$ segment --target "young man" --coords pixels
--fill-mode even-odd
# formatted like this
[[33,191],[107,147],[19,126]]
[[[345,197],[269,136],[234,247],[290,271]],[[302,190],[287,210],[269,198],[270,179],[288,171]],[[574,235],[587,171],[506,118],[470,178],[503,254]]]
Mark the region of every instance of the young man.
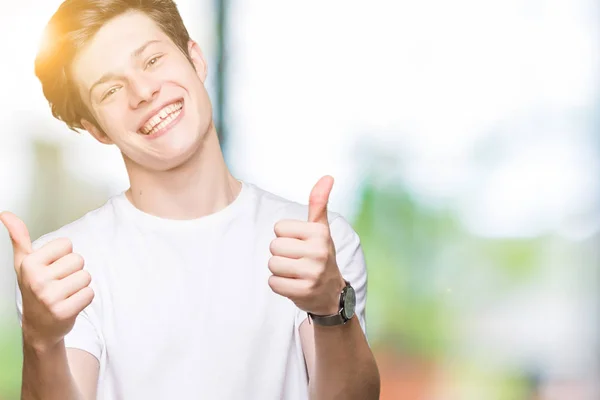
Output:
[[208,70],[199,46],[189,37],[172,0],[65,0],[48,24],[48,40],[36,58],[36,71],[54,115],[73,129],[85,129],[101,143],[116,145],[122,152],[131,187],[83,217],[31,243],[25,224],[7,211],[0,216],[12,239],[18,284],[17,302],[24,340],[23,399],[335,399],[376,399],[379,395],[379,375],[365,336],[366,269],[358,236],[342,216],[326,210],[333,179],[324,176],[311,191],[308,207],[281,198],[233,177],[226,168],[211,115],[211,106],[204,84]]

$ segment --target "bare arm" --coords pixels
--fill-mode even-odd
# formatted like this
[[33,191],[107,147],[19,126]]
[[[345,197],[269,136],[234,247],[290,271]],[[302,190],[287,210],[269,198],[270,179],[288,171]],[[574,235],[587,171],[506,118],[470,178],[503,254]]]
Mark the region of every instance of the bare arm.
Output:
[[268,266],[273,275],[269,277],[269,285],[274,292],[292,300],[300,311],[323,316],[337,314],[340,309],[340,294],[347,281],[351,282],[356,292],[356,315],[345,324],[336,326],[315,326],[304,320],[299,329],[300,339],[308,369],[310,399],[315,400],[349,399],[364,400],[379,399],[380,379],[376,363],[358,319],[364,320],[366,300],[367,272],[359,237],[350,225],[341,216],[330,219],[327,210],[328,199],[333,185],[333,177],[325,176],[319,180],[310,193],[308,209],[308,221],[296,220],[279,220],[274,227],[276,237],[270,244],[271,257]]
[[24,358],[23,363],[22,400],[36,400],[40,399],[47,400],[95,400],[99,370],[99,364],[96,358],[83,350],[75,349],[66,349],[62,340],[52,347],[45,349],[35,348],[25,342],[23,349]]
[[356,316],[350,320],[347,324],[327,327],[309,324],[308,319],[303,322],[299,328],[301,341],[308,369],[310,398],[314,400],[325,399],[341,399],[374,400],[379,399],[380,389],[380,378],[376,363]]
[[21,396],[23,400],[93,400],[96,396],[96,389],[99,372],[99,363],[94,356],[81,350],[66,350],[63,338],[73,329],[77,317],[92,301],[95,295],[90,285],[91,281],[91,274],[84,269],[84,261],[81,255],[74,253],[71,241],[65,238],[53,240],[34,251],[27,227],[19,218],[9,212],[1,212],[0,219],[7,229],[13,246],[14,264],[19,290],[17,300],[23,335],[23,360],[22,392]]
[[87,352],[79,349],[67,348],[66,351],[71,373],[85,400],[95,400],[98,386],[99,370],[99,362],[94,356]]

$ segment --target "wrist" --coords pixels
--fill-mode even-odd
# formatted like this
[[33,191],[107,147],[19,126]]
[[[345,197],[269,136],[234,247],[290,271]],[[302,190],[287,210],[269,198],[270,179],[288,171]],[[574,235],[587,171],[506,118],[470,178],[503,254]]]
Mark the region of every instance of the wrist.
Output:
[[311,319],[316,325],[331,326],[346,324],[355,314],[356,297],[354,289],[349,282],[344,281],[344,287],[340,291],[338,297],[338,306],[336,310],[328,314],[319,314],[308,312],[309,323]]
[[334,289],[328,292],[328,299],[326,300],[326,304],[324,304],[314,311],[312,311],[309,313],[318,316],[328,316],[340,313],[339,312],[341,307],[340,300],[340,295],[346,285],[346,281],[340,276],[336,286],[334,286]]
[[56,351],[57,349],[64,348],[64,342],[63,338],[49,339],[45,338],[41,338],[29,332],[25,329],[23,329],[23,345],[24,349],[34,353],[38,356],[42,356]]

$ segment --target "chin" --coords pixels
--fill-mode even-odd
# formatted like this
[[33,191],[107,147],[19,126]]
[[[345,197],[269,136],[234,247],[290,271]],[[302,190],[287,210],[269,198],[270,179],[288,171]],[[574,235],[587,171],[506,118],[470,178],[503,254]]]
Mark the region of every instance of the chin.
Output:
[[[202,147],[202,140],[197,140],[185,146],[175,149],[171,149],[171,151],[163,158],[154,163],[156,167],[160,165],[159,170],[166,171],[170,170],[175,169],[193,160],[199,154]],[[201,139],[201,137],[197,139]]]
[[[195,156],[199,155],[207,138],[210,137],[213,130],[213,122],[212,119],[202,124],[190,124],[189,120],[180,122],[188,122],[175,127],[152,145],[151,148],[146,149],[145,154],[138,154],[138,157],[131,159],[138,160],[137,164],[148,170],[163,172],[175,169],[193,160]],[[196,125],[196,128],[190,128],[189,125]],[[190,134],[190,132],[195,132],[195,134]]]

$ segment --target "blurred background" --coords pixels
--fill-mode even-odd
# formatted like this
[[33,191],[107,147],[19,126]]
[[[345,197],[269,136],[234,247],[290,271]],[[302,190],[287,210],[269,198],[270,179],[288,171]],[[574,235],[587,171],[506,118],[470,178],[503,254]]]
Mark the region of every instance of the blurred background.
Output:
[[[306,203],[311,186],[325,173],[336,177],[330,208],[346,216],[361,237],[369,272],[367,320],[369,340],[376,354],[382,378],[382,399],[485,400],[600,400],[600,169],[599,2],[591,0],[474,0],[372,1],[178,0],[178,5],[190,32],[204,50],[209,63],[209,87],[226,158],[234,175],[292,200]],[[0,210],[11,210],[24,219],[35,238],[78,218],[128,186],[118,149],[97,144],[87,133],[77,134],[53,119],[33,72],[33,62],[43,27],[61,0],[3,1],[0,23],[2,89],[0,93]],[[18,399],[22,347],[14,303],[14,275],[9,237],[3,228],[0,234],[0,399]]]

